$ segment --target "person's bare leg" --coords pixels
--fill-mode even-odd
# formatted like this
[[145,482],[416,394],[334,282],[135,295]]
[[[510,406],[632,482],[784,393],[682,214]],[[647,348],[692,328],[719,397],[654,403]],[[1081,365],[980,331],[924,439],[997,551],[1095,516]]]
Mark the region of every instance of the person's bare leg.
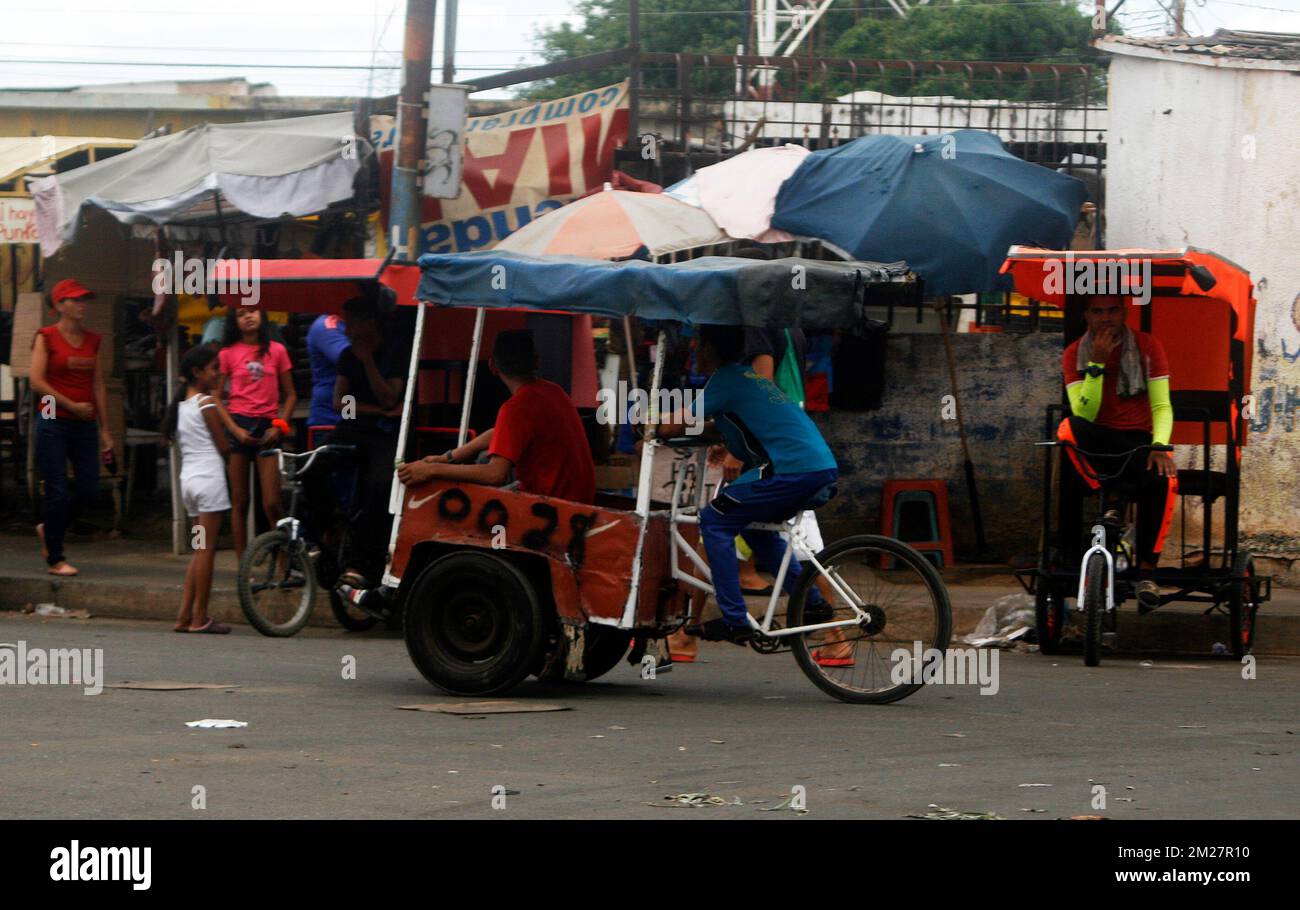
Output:
[[683,627],[669,636],[668,641],[669,652],[675,658],[686,658],[686,662],[694,660],[698,653],[698,637],[691,635],[687,635],[684,630],[686,626],[700,621],[708,595],[706,592],[694,588],[690,598],[690,608],[687,620]]
[[201,628],[208,620],[207,613],[214,567],[217,538],[221,527],[222,513],[205,512],[200,514],[199,521],[203,531],[202,537],[203,547],[196,552],[191,564],[194,571],[193,590],[193,605],[190,625],[191,629]]
[[[277,457],[259,457],[256,460],[259,484],[261,488],[261,507],[270,527],[274,528],[283,515],[281,479]],[[277,571],[282,577],[288,570],[288,550],[282,550],[279,556]]]
[[[855,656],[853,643],[847,640],[842,629],[834,628],[821,633],[821,641],[816,650],[818,658],[837,660],[851,659]],[[826,602],[834,607],[838,597],[825,576],[819,574],[814,583]],[[809,565],[804,571],[817,571]],[[843,618],[841,615],[834,618]]]
[[230,488],[232,528],[236,557],[241,559],[247,544],[247,522],[250,496],[249,489],[249,459],[245,454],[232,452],[229,459],[228,470]]
[[191,625],[191,621],[195,590],[194,583],[195,578],[197,553],[191,559],[185,575],[181,609],[174,627],[175,631],[186,631]]
[[737,560],[740,572],[740,583],[743,590],[765,590],[773,584],[762,577],[755,566],[753,560]]

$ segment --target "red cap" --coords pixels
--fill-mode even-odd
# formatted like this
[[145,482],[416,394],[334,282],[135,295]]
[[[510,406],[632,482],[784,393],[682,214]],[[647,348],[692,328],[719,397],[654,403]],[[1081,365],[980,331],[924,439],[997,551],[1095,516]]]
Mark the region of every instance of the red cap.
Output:
[[93,298],[95,295],[78,281],[74,279],[64,279],[55,285],[51,293],[52,301],[56,303],[64,299]]

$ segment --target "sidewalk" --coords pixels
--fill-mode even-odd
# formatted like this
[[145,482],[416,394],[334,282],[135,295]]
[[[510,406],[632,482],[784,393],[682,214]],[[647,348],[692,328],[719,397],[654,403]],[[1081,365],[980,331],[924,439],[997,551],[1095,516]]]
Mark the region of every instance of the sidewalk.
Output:
[[[0,533],[0,610],[18,610],[29,604],[50,603],[69,609],[85,609],[94,615],[173,622],[179,609],[182,585],[189,557],[170,555],[166,541],[151,539],[108,539],[91,542],[69,540],[68,553],[82,574],[71,579],[49,577],[38,552],[35,536]],[[1202,617],[1203,605],[1175,603],[1147,617],[1138,617],[1129,606],[1120,613],[1118,647],[1124,651],[1208,654],[1215,642],[1227,642],[1227,616],[1216,614]],[[1008,571],[996,566],[960,566],[945,573],[953,608],[955,638],[972,630],[986,610],[1001,597],[1023,591]],[[1273,599],[1260,610],[1255,651],[1261,655],[1300,655],[1300,590],[1274,586]],[[219,621],[244,623],[235,588],[236,567],[233,549],[218,551],[210,611]],[[314,625],[335,625],[326,598],[322,592],[310,622]]]

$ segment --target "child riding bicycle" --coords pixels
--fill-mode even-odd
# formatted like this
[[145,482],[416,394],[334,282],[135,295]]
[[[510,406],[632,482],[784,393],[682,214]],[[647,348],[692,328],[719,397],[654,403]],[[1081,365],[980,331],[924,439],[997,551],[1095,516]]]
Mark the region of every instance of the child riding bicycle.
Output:
[[[838,474],[835,459],[811,419],[769,380],[740,363],[745,351],[743,328],[705,325],[700,328],[697,351],[698,371],[711,377],[700,395],[696,418],[711,418],[728,451],[743,462],[743,470],[700,514],[700,529],[722,618],[686,627],[686,632],[710,640],[724,640],[744,645],[754,634],[740,584],[734,542],[737,533],[744,537],[759,563],[774,571],[784,558],[785,542],[776,531],[747,529],[750,524],[786,521],[802,510],[822,504],[833,495]],[[830,608],[816,591],[810,594],[806,622],[829,621]],[[659,437],[682,436],[688,416],[679,414],[657,427]],[[800,574],[800,563],[794,558],[783,582],[786,593],[793,593]],[[821,607],[825,617],[812,612]]]

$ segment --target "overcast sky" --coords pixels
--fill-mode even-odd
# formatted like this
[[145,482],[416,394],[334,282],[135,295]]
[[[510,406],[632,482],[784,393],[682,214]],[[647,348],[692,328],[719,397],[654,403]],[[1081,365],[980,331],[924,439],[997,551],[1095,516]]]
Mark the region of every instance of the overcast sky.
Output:
[[[402,40],[404,0],[138,0],[6,0],[0,43],[0,86],[9,88],[70,86],[129,81],[244,77],[254,82],[271,82],[282,95],[383,95],[397,92]],[[533,38],[538,28],[566,21],[579,22],[572,0],[461,0],[456,59],[459,78],[471,78],[539,62]],[[1300,0],[1187,0],[1187,26],[1192,34],[1208,34],[1219,28],[1300,32]],[[1160,5],[1172,5],[1173,0],[1127,0],[1119,16],[1133,34],[1165,34],[1168,20]],[[441,68],[441,18],[434,51],[435,80]],[[643,17],[656,14],[657,0],[642,0]],[[275,69],[264,64],[352,68]],[[742,0],[718,0],[719,9],[736,9]],[[837,0],[838,6],[867,5],[867,0]],[[224,64],[220,66],[140,64]]]

